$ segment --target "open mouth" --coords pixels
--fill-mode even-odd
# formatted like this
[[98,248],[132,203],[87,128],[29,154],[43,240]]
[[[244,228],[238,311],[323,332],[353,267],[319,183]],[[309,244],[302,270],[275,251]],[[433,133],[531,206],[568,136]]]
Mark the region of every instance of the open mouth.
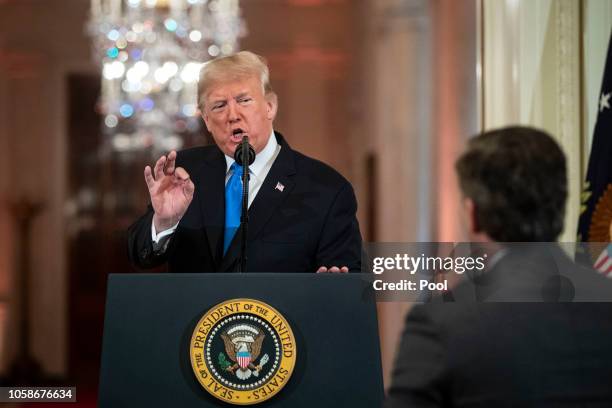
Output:
[[241,142],[244,135],[246,134],[243,129],[239,128],[232,130],[231,140],[237,143]]

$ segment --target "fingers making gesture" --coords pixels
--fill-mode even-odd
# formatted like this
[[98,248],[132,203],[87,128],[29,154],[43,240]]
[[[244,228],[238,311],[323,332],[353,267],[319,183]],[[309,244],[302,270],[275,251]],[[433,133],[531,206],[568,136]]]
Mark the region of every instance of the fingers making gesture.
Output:
[[156,161],[153,171],[149,165],[144,168],[144,175],[154,212],[153,221],[155,229],[158,233],[170,228],[178,222],[185,213],[192,200],[195,187],[188,174],[182,167],[176,167],[176,151],[172,151],[166,156],[162,156]]

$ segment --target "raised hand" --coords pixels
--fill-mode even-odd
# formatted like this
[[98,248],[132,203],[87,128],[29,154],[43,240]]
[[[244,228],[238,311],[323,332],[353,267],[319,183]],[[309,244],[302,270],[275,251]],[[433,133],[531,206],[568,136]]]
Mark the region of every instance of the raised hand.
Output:
[[178,222],[185,213],[192,200],[195,187],[188,173],[181,167],[175,168],[177,152],[172,150],[167,156],[161,156],[155,164],[153,171],[150,166],[146,166],[144,170],[144,177],[149,190],[150,198],[154,211],[153,222],[157,233],[161,232],[170,228]]

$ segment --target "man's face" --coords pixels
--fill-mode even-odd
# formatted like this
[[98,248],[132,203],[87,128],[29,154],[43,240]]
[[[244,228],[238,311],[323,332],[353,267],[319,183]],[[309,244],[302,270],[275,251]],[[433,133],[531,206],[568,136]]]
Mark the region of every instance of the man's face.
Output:
[[235,149],[241,141],[244,134],[249,135],[249,142],[258,154],[267,144],[272,131],[272,122],[276,113],[276,101],[274,97],[266,98],[260,81],[256,76],[225,82],[213,85],[205,96],[203,118],[217,145],[226,155],[233,157]]

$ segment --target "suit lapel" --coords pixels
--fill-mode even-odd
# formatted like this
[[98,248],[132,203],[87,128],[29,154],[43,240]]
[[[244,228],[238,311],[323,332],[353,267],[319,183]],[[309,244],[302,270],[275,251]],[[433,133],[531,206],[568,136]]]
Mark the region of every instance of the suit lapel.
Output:
[[249,223],[248,240],[253,241],[258,235],[262,229],[279,207],[286,199],[290,195],[295,183],[291,176],[296,174],[294,153],[281,135],[276,133],[278,142],[281,147],[279,154],[274,162],[249,210]]
[[211,149],[205,160],[205,170],[197,188],[200,188],[200,207],[204,222],[204,227],[207,235],[210,252],[213,256],[215,264],[219,264],[222,253],[222,245],[225,217],[225,186],[226,164],[223,153],[217,149]]
[[[294,152],[285,141],[281,134],[275,133],[278,142],[281,147],[280,151],[248,211],[249,219],[247,242],[253,242],[266,224],[279,207],[289,195],[294,187],[295,183],[291,176],[296,173]],[[226,255],[223,259],[220,270],[223,271],[230,271],[235,269],[235,264],[240,254],[240,230],[238,230],[230,246]]]

